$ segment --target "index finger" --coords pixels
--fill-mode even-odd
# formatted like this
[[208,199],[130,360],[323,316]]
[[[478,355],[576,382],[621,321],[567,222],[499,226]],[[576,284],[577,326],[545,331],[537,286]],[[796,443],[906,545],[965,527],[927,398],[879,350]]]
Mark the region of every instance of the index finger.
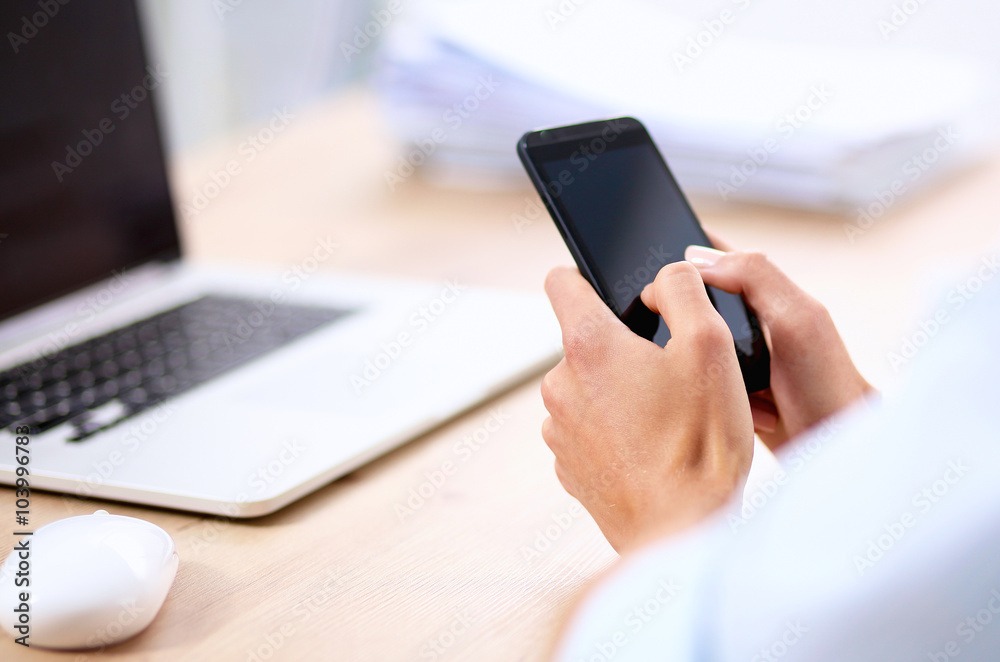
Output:
[[610,309],[603,301],[591,285],[585,280],[577,269],[569,267],[557,267],[550,271],[545,280],[545,290],[564,334],[570,329],[575,329],[586,324],[622,324]]

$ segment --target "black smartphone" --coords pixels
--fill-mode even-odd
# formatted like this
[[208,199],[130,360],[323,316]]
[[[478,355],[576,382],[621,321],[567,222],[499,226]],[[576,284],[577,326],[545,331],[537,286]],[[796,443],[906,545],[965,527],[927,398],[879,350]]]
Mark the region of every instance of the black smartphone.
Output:
[[[639,298],[642,290],[665,264],[683,260],[687,245],[712,245],[647,130],[638,120],[628,117],[528,132],[518,143],[518,155],[585,278],[620,319],[635,333],[663,347],[671,336],[662,318],[649,310]],[[748,393],[769,388],[769,353],[758,322],[741,297],[707,286],[709,297],[731,329]]]

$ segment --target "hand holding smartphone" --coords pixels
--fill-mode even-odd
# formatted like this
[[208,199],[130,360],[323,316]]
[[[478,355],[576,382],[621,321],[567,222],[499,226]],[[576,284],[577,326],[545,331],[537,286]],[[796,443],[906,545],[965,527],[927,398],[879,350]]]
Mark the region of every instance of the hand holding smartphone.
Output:
[[[683,260],[688,245],[712,245],[645,127],[632,117],[616,119],[528,132],[518,143],[518,155],[582,273],[616,315],[635,333],[663,347],[671,335],[662,318],[648,310],[639,297],[643,289],[664,265]],[[708,296],[731,329],[747,392],[768,389],[770,357],[758,321],[741,297],[708,286]]]

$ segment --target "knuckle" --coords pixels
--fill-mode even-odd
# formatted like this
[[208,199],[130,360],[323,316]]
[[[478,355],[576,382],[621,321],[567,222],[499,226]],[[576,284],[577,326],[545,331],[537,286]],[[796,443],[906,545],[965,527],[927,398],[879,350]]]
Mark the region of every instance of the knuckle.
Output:
[[541,434],[546,445],[552,448],[556,439],[556,433],[555,424],[551,416],[542,421]]
[[798,310],[805,316],[820,323],[832,323],[832,318],[827,308],[817,299],[811,296],[802,296],[798,304]]
[[769,298],[766,309],[763,311],[769,321],[779,323],[783,320],[794,314],[801,303],[801,297],[794,297],[782,294],[778,294]]
[[561,267],[557,267],[550,270],[547,274],[544,281],[544,290],[551,295],[555,288],[561,273]]
[[567,472],[557,457],[554,463],[554,471],[559,482],[566,492],[573,496],[575,492],[574,482],[571,480],[571,476]]
[[775,268],[765,253],[759,252],[746,252],[741,254],[744,265],[746,271],[758,273]]
[[668,264],[662,267],[656,276],[656,280],[661,280],[661,282],[676,276],[691,275],[701,278],[700,273],[694,265],[685,261],[681,261]]
[[817,339],[828,332],[833,326],[832,318],[826,307],[816,299],[810,296],[806,295],[797,298],[793,303],[789,303],[781,315],[772,315],[771,327],[772,331],[783,335],[790,334]]
[[551,412],[557,407],[557,388],[555,384],[555,370],[553,369],[544,376],[541,383],[540,390],[543,403],[546,409]]
[[800,324],[805,328],[808,333],[812,335],[824,333],[834,326],[831,314],[827,308],[818,300],[810,296],[801,297],[801,302],[797,305],[797,315],[800,319]]
[[544,290],[550,299],[562,293],[565,289],[567,278],[571,280],[573,275],[580,275],[577,270],[567,266],[558,266],[551,269],[546,276],[543,284]]
[[788,284],[769,288],[765,297],[758,297],[759,313],[766,318],[773,331],[775,326],[794,321],[798,314],[811,305],[818,303],[789,281],[782,271],[762,252],[742,253],[744,271],[751,276],[751,281],[761,283],[769,280],[773,283],[787,282]]
[[690,339],[696,351],[704,355],[713,356],[721,352],[732,349],[734,341],[729,328],[719,315],[715,315],[711,320],[707,320],[695,330]]
[[563,348],[566,359],[568,363],[586,362],[600,342],[600,332],[594,324],[584,322],[564,330],[563,337]]

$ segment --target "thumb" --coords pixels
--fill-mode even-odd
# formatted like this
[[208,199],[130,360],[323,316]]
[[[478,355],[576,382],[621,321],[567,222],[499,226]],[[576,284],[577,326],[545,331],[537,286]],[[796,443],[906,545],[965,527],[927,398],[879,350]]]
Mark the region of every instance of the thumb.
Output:
[[794,307],[811,298],[762,253],[734,251],[724,252],[702,246],[692,245],[685,250],[685,259],[697,267],[706,284],[730,293],[743,295],[749,305],[765,324],[770,324]]
[[711,327],[721,328],[732,343],[732,338],[723,320],[711,303],[703,281],[696,269],[686,262],[676,262],[664,266],[658,273],[654,281],[643,289],[641,296],[642,301],[651,311],[660,315],[670,330],[671,337],[682,337],[689,334],[697,334]]

